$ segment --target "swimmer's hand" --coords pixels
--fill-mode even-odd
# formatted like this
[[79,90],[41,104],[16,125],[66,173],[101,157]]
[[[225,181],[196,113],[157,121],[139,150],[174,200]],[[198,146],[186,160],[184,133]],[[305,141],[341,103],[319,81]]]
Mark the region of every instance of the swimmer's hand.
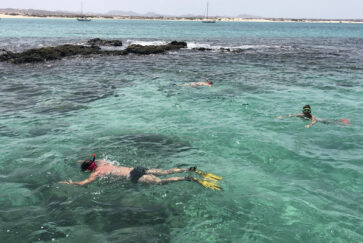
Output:
[[274,119],[282,119],[284,117],[282,116],[278,116]]
[[311,126],[309,125],[305,125],[305,128],[309,128]]
[[72,180],[70,179],[67,181],[61,181],[58,183],[63,184],[67,184],[71,185],[74,184]]

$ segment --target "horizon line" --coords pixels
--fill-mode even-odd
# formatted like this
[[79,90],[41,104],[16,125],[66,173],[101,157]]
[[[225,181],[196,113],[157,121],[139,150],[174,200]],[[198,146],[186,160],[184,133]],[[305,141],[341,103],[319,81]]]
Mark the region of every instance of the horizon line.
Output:
[[[186,14],[175,15],[163,14],[153,12],[149,12],[141,14],[130,10],[110,10],[105,13],[90,12],[84,12],[83,15],[87,15],[89,17],[138,17],[145,18],[150,17],[155,18],[159,17],[170,18],[204,18],[204,15]],[[209,16],[209,18],[225,18],[234,19],[238,18],[247,19],[271,19],[294,20],[348,20],[346,21],[353,20],[363,20],[363,16],[362,18],[320,18],[298,17],[265,17],[248,14],[240,14],[236,16],[219,15]],[[67,14],[67,16],[72,17],[68,15],[77,16],[83,13],[77,11],[61,10],[46,10],[42,9],[22,8],[0,8],[0,14],[8,15],[21,14],[25,14],[21,12],[22,11],[34,11],[56,13],[50,16],[56,16],[61,14],[63,15]],[[117,12],[132,13],[132,15],[114,14],[109,14],[109,12]],[[2,12],[7,10],[12,12],[8,13]],[[37,17],[41,17],[41,13],[38,13]],[[47,16],[43,16],[45,17],[49,16],[49,13]],[[147,14],[153,15],[151,16]],[[20,12],[15,11],[20,11]]]

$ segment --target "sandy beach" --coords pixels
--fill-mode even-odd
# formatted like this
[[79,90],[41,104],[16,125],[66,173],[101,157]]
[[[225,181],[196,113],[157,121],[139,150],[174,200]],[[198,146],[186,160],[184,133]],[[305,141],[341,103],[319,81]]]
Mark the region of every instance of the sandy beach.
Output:
[[[309,19],[295,19],[273,18],[241,18],[220,17],[216,18],[210,18],[219,22],[291,22],[300,23],[298,22],[305,23],[363,23],[363,20],[341,20]],[[175,21],[201,21],[205,19],[201,18],[195,18],[173,17],[151,17],[129,16],[86,16],[90,19],[100,20],[102,19],[107,20],[105,19],[122,20],[154,20]],[[71,16],[67,17],[59,16],[36,16],[18,15],[14,15],[0,14],[0,18],[29,18],[29,19],[33,18],[62,19],[75,19],[79,16]]]

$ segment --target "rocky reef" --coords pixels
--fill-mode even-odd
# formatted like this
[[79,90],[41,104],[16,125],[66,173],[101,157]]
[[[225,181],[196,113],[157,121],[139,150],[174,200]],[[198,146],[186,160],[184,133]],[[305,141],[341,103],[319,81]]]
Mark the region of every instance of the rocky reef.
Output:
[[93,46],[113,46],[117,47],[118,46],[122,46],[122,41],[118,40],[105,40],[98,38],[93,38],[95,39],[91,39],[86,43]]
[[4,54],[0,56],[0,61],[6,61],[10,63],[16,64],[27,63],[32,63],[43,62],[53,60],[57,60],[61,59],[65,57],[73,56],[77,55],[86,56],[93,54],[97,54],[101,52],[100,47],[96,46],[91,46],[73,45],[65,44],[67,45],[62,45],[54,47],[50,47],[38,48],[30,49],[20,53],[14,53],[6,50]]
[[165,45],[150,45],[152,46],[132,45],[128,46],[125,50],[102,50],[99,46],[122,46],[122,42],[118,40],[104,40],[97,38],[88,41],[88,45],[73,45],[69,44],[52,47],[47,47],[30,49],[23,52],[18,53],[2,50],[0,57],[0,61],[4,61],[15,64],[28,63],[35,63],[61,59],[65,57],[69,57],[79,55],[79,56],[100,55],[121,55],[136,54],[140,55],[161,54],[172,50],[176,50],[187,47],[186,42],[173,41]]
[[155,45],[148,46],[144,46],[135,44],[131,45],[126,48],[125,52],[130,53],[146,55],[151,54],[158,54],[163,53],[167,51],[176,50],[187,47],[187,43],[185,42],[181,42],[173,41],[165,45],[159,45],[155,46]]

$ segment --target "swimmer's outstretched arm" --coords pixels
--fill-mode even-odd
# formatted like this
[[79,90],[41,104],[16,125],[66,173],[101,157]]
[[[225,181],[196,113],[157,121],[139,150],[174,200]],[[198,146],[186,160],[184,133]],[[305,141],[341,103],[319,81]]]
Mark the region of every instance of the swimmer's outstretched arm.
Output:
[[179,86],[183,87],[192,86],[197,86],[197,84],[195,83],[184,83],[186,84],[178,85]]
[[189,84],[174,84],[177,86],[182,87],[191,86]]
[[286,116],[278,116],[274,119],[281,119],[293,117],[302,117],[305,115],[301,114],[290,114]]
[[88,178],[82,181],[74,182],[70,179],[66,181],[62,181],[58,183],[62,184],[77,185],[78,185],[82,186],[92,182],[96,180],[98,176],[94,174],[91,174]]

